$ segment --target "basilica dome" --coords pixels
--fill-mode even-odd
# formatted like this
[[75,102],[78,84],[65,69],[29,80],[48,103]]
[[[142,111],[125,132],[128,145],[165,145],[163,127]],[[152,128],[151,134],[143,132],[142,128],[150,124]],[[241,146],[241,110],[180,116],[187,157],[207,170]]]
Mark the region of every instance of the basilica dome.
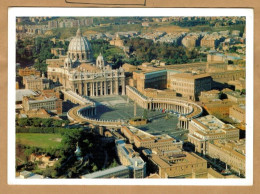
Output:
[[81,32],[80,29],[78,29],[76,35],[70,42],[68,49],[68,57],[72,59],[74,61],[79,60],[77,61],[87,62],[91,62],[92,60],[92,51],[91,46],[87,39],[88,38],[83,37]]

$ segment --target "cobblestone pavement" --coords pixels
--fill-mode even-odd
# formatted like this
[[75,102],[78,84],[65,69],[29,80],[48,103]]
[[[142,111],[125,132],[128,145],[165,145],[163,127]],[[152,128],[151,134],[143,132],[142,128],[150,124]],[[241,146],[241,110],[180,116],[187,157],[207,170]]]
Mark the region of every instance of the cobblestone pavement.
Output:
[[[127,120],[134,117],[134,102],[130,100],[128,101],[126,96],[104,96],[100,97],[94,97],[90,98],[98,104],[97,113],[93,118],[108,120],[115,120],[120,119]],[[175,137],[183,140],[185,137],[182,131],[177,128],[178,119],[176,115],[168,114],[162,113],[158,111],[147,111],[147,116],[151,122],[143,126],[138,126],[138,128],[142,130],[155,135],[164,133]],[[145,110],[137,105],[137,116],[143,116]],[[180,133],[176,132],[180,131]]]

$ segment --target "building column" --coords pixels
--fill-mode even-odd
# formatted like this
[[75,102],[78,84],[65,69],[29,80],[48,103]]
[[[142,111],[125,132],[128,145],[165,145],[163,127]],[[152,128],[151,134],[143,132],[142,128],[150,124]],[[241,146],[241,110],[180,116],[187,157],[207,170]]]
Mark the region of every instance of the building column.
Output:
[[113,83],[111,79],[110,84],[110,95],[113,95]]
[[122,86],[122,95],[123,95],[127,94],[125,92],[125,80],[124,80],[121,82]]
[[103,81],[101,81],[100,84],[100,90],[102,96],[103,94]]
[[104,81],[104,95],[107,95],[107,81]]
[[86,94],[86,89],[85,84],[86,83],[82,82],[82,95],[85,96]]
[[96,82],[95,86],[96,84],[96,96],[98,96],[98,82]]
[[94,96],[94,84],[95,83],[91,82],[91,96]]
[[84,85],[84,95],[87,96],[88,94],[88,84],[87,83],[83,83]]
[[89,96],[91,96],[91,83],[87,83],[88,87],[87,92],[89,91]]
[[78,90],[78,94],[81,95],[81,84],[79,82],[77,85]]
[[115,82],[115,94],[118,95],[119,93],[119,83],[117,79]]

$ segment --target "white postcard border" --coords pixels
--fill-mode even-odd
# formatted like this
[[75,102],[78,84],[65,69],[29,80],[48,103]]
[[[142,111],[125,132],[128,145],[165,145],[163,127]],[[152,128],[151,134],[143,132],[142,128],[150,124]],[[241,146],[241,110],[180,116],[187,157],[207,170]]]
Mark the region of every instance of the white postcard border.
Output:
[[[253,89],[254,83],[253,79],[254,71],[253,73],[254,66],[253,55],[254,51],[253,42],[253,9],[235,8],[43,8],[33,7],[29,8],[21,7],[14,7],[8,9],[8,130],[8,173],[8,184],[14,185],[221,185],[226,186],[230,185],[247,186],[253,184],[253,101]],[[86,179],[19,179],[15,178],[15,95],[15,58],[16,25],[16,17],[21,17],[23,16],[62,16],[95,17],[118,16],[153,16],[151,17],[160,16],[164,17],[171,16],[246,16],[246,124],[246,178],[242,179],[173,179]]]

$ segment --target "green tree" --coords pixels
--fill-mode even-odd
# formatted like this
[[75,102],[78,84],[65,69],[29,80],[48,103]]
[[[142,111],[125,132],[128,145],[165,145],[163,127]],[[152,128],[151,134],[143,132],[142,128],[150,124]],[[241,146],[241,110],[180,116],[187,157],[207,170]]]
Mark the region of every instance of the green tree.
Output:
[[42,126],[41,125],[42,120],[39,118],[33,118],[32,121],[32,125],[36,127]]
[[18,119],[18,125],[22,127],[28,126],[29,124],[29,120],[26,118],[20,118],[22,119]]
[[53,168],[55,167],[50,167],[48,165],[43,173],[44,178],[45,177],[56,178],[57,174],[57,171]]
[[52,119],[45,119],[43,120],[42,121],[42,125],[45,127],[50,127],[52,124]]
[[71,122],[68,120],[63,120],[63,124],[66,126]]
[[98,170],[98,169],[97,165],[94,163],[91,164],[92,170],[94,172]]
[[63,122],[62,120],[55,120],[52,122],[53,126],[57,127],[61,127]]
[[117,159],[113,159],[113,161],[110,165],[109,168],[113,168],[117,166],[118,166],[118,164],[116,160]]
[[26,161],[29,161],[30,159],[30,157],[33,152],[33,148],[27,148],[24,152],[24,153],[26,157]]
[[70,154],[74,153],[76,147],[76,143],[79,142],[80,139],[82,134],[82,130],[78,129],[80,130],[76,129],[78,130],[71,130],[67,132],[65,132],[62,138],[62,143],[61,141],[62,146],[61,147],[63,151],[62,153],[61,151],[61,155],[66,153]]

